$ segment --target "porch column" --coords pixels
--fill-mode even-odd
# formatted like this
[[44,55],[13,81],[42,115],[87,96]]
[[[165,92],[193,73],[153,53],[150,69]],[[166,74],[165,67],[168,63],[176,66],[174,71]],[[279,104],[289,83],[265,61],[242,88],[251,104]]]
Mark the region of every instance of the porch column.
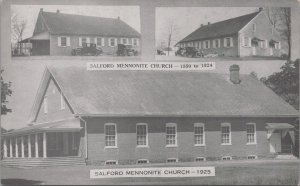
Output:
[[7,141],[5,136],[4,138],[4,143],[3,141],[4,149],[4,158],[7,158],[7,143],[6,145]]
[[47,141],[46,136],[46,132],[44,132],[43,135],[43,157],[46,158],[47,156],[47,146],[46,148]]
[[31,146],[30,133],[28,136],[28,158],[31,158]]
[[10,145],[9,143],[10,147],[10,156],[12,159],[13,155],[12,152],[13,154],[12,147],[13,149],[12,144],[12,137],[10,137]]
[[17,158],[18,156],[18,142],[17,144],[18,140],[18,137],[15,137],[15,153]]
[[21,139],[21,157],[24,158],[24,136],[22,136]]
[[38,152],[38,135],[36,132],[35,137],[35,157],[38,158],[39,157]]

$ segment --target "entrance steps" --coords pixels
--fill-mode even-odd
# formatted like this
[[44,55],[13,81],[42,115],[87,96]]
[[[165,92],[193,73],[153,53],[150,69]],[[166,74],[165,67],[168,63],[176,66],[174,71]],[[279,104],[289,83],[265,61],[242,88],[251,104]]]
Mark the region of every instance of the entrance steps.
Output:
[[86,165],[85,159],[81,157],[49,157],[47,158],[5,158],[1,160],[1,165],[5,167],[20,168],[24,168],[43,167],[64,166],[84,165]]
[[276,159],[280,159],[287,160],[296,159],[298,158],[291,154],[278,154],[276,157]]

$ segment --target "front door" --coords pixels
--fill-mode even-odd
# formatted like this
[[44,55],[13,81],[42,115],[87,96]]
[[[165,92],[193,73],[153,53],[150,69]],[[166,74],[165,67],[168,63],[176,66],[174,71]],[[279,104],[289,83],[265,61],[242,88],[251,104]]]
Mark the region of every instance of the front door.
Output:
[[63,154],[65,155],[69,155],[69,139],[68,135],[69,137],[68,133],[64,132],[66,133],[63,133]]
[[281,133],[273,133],[271,137],[270,138],[270,152],[272,153],[276,153],[281,152]]
[[252,46],[252,55],[256,55],[256,47],[254,46]]

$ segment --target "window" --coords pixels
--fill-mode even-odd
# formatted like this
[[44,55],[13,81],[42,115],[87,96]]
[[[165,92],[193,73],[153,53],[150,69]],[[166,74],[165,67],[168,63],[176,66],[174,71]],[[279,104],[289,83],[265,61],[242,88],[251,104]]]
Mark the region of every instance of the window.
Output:
[[121,43],[124,44],[128,44],[128,39],[126,38],[121,38]]
[[108,147],[117,147],[117,139],[116,124],[105,124],[105,146]]
[[147,132],[147,124],[138,124],[136,125],[137,141],[137,146],[146,146],[148,145]]
[[111,46],[112,47],[117,45],[117,43],[116,38],[109,38],[109,46]]
[[195,123],[194,126],[194,142],[195,146],[205,145],[205,139],[204,128],[204,124],[202,123]]
[[226,37],[228,38],[224,38],[224,47],[228,48],[229,47],[233,47],[233,38],[231,37]]
[[166,145],[169,146],[177,146],[177,138],[176,140],[177,136],[176,125],[175,123],[167,123],[166,126]]
[[251,46],[251,38],[249,37],[242,37],[242,46],[249,47]]
[[168,158],[167,161],[167,163],[175,163],[179,161],[175,158]]
[[65,102],[63,94],[61,92],[60,96],[61,106],[61,110],[65,109]]
[[248,123],[246,124],[247,140],[247,144],[256,144],[256,128],[255,123]]
[[214,40],[213,41],[213,48],[220,48],[220,39],[216,39]]
[[139,40],[136,38],[132,38],[132,42],[133,46],[139,46]]
[[225,160],[232,160],[232,157],[230,156],[224,156],[220,159]]
[[210,48],[210,41],[208,40],[206,41],[204,41],[203,44],[203,48],[206,49]]
[[104,39],[105,38],[97,37],[95,42],[97,46],[104,46]]
[[58,46],[61,47],[65,47],[70,46],[70,37],[63,36],[59,36],[61,37],[58,37]]
[[47,114],[48,112],[48,101],[47,96],[44,96],[43,106],[44,108],[44,113]]
[[139,159],[138,161],[137,159],[137,164],[145,164],[149,163],[149,160],[145,159]]
[[107,160],[105,163],[105,165],[117,165],[118,164],[116,160]]
[[231,145],[231,127],[229,123],[222,123],[221,126],[221,144],[224,145]]
[[256,24],[253,24],[252,27],[253,32],[257,31],[256,30]]
[[196,162],[206,161],[206,158],[204,157],[198,157],[196,158],[195,159]]
[[81,42],[82,44],[87,43],[87,39],[88,38],[84,37],[82,39],[81,37]]
[[257,156],[255,155],[249,155],[248,154],[247,159],[257,159]]

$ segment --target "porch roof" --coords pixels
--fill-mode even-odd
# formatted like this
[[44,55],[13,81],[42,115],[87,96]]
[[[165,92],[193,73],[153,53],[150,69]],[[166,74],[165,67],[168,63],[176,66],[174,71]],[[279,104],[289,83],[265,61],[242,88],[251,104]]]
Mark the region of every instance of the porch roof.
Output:
[[46,132],[59,132],[74,131],[78,131],[82,129],[82,127],[80,127],[80,123],[79,119],[75,118],[71,118],[73,119],[62,120],[53,122],[46,123],[36,124],[19,129],[10,131],[2,134],[4,136],[14,135],[18,135],[27,133]]
[[263,40],[257,37],[255,37],[251,39],[253,40],[251,41],[263,41]]
[[267,124],[266,128],[269,129],[293,129],[294,127],[293,125],[286,123],[265,123]]

